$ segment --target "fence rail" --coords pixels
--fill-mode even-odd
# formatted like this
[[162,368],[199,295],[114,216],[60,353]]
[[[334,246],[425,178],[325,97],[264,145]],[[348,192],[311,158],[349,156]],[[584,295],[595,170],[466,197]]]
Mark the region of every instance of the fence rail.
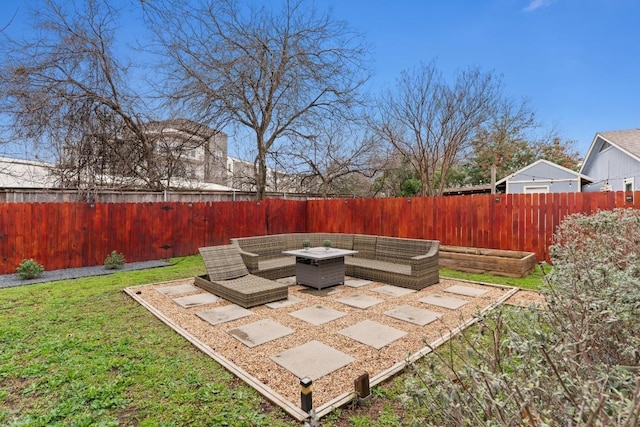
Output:
[[102,264],[107,254],[114,250],[122,252],[128,261],[140,261],[196,254],[198,247],[226,243],[234,237],[295,232],[345,232],[441,240],[442,244],[528,251],[535,252],[539,260],[549,259],[548,249],[554,230],[566,215],[579,212],[587,213],[618,208],[640,208],[639,193],[610,192],[519,195],[478,195],[428,198],[346,199],[300,201],[269,198],[260,202],[136,203],[14,203],[0,204],[0,273],[12,273],[23,258],[32,258],[44,265],[47,270]]

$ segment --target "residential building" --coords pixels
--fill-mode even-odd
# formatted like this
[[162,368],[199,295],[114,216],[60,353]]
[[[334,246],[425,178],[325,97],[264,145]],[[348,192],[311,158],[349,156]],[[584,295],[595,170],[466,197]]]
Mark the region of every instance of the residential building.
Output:
[[[233,157],[227,156],[227,185],[239,191],[256,191],[256,183],[253,163]],[[267,168],[266,187],[266,192],[285,192],[290,193],[299,191],[298,180],[296,176],[271,168]]]
[[593,180],[592,184],[584,187],[583,191],[591,192],[598,191],[636,191],[640,183],[640,129],[599,132],[594,137],[580,170],[581,174],[590,176]]
[[59,184],[58,180],[53,172],[55,168],[53,164],[45,162],[4,157],[0,157],[0,188],[58,188]]
[[158,155],[164,157],[166,163],[177,162],[181,163],[180,178],[209,183],[213,183],[226,186],[227,182],[226,166],[227,162],[227,134],[214,130],[204,125],[185,119],[167,120],[147,123],[147,133],[157,137],[154,142]]
[[538,193],[558,193],[581,192],[584,187],[592,183],[593,179],[582,174],[549,161],[541,159],[519,170],[496,182],[496,191],[500,193],[514,194],[519,193],[529,194]]

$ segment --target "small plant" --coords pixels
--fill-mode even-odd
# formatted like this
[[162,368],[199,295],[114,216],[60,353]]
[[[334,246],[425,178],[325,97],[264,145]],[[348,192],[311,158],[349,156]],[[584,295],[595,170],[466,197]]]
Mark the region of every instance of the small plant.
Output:
[[122,268],[125,264],[126,260],[123,254],[114,250],[105,258],[104,264],[106,269],[118,269]]
[[44,271],[44,267],[38,263],[33,259],[24,259],[17,268],[16,271],[21,279],[26,280],[37,278],[41,276]]
[[311,246],[311,241],[307,239],[306,239],[304,240],[303,240],[302,244],[303,248],[307,249],[308,248]]
[[326,249],[332,248],[331,247],[332,243],[331,240],[324,240],[323,245]]

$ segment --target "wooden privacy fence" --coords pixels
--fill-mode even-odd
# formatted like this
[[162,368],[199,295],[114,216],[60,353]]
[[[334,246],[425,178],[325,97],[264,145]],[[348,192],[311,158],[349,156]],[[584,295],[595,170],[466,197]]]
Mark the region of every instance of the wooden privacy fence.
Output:
[[0,203],[0,274],[13,273],[23,258],[34,258],[48,270],[101,264],[112,249],[122,252],[128,261],[140,261],[196,254],[198,247],[228,243],[230,238],[257,235],[298,232],[345,232],[441,240],[442,244],[450,245],[519,250],[535,252],[539,260],[548,259],[548,249],[554,230],[566,215],[579,212],[588,213],[620,207],[640,208],[639,193],[610,192],[519,195],[482,195],[424,198],[348,199],[299,201],[270,199],[259,202],[139,203]]
[[305,202],[271,199],[259,202],[145,203],[14,203],[0,204],[0,248],[1,254],[0,273],[13,273],[23,258],[33,258],[44,266],[46,270],[102,264],[112,249],[123,253],[129,262],[159,259],[196,254],[199,247],[227,243],[231,237],[305,231]]
[[535,252],[538,260],[548,260],[548,250],[555,229],[566,215],[574,213],[590,213],[617,208],[640,208],[639,193],[609,192],[605,193],[575,193],[449,196],[445,197],[425,198],[317,200],[307,201],[307,231],[345,232],[440,240],[443,245],[452,245]]

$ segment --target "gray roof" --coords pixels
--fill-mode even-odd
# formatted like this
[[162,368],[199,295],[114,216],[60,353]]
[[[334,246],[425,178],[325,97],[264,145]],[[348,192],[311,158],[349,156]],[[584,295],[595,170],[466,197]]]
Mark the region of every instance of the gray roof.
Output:
[[598,133],[601,137],[614,144],[624,150],[637,157],[640,157],[640,129],[629,129],[631,130],[610,131]]

